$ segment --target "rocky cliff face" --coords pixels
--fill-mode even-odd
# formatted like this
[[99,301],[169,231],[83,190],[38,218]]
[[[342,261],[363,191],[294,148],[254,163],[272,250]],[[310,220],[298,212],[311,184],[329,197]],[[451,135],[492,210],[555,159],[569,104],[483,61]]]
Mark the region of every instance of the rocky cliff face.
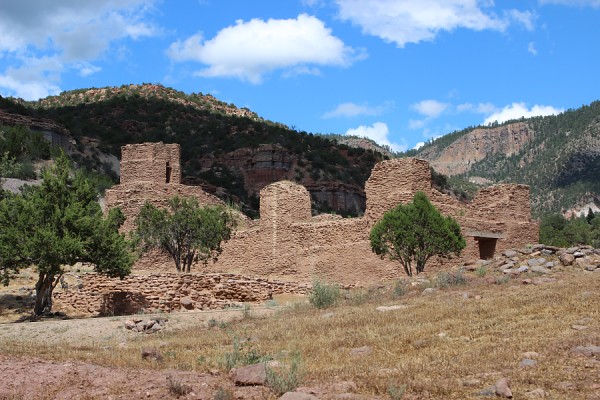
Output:
[[492,155],[499,154],[510,156],[519,152],[524,146],[533,140],[535,133],[526,123],[520,122],[492,128],[477,128],[459,138],[446,147],[434,146],[428,147],[419,153],[419,157],[429,160],[433,168],[442,174],[450,176],[462,174],[469,172],[472,165]]
[[48,140],[52,145],[61,147],[68,152],[72,152],[74,142],[68,130],[63,126],[49,119],[43,118],[36,118],[18,114],[10,113],[0,110],[0,125],[11,126],[23,126],[35,131],[42,132],[46,140]]
[[[314,180],[310,173],[306,160],[301,156],[278,144],[264,144],[254,148],[240,148],[220,156],[210,154],[200,159],[201,170],[208,171],[216,165],[221,165],[239,179],[250,196],[258,197],[260,190],[271,183],[283,180],[295,181],[306,187],[311,195],[312,202],[317,208],[346,214],[359,215],[365,210],[365,199],[364,189],[357,185],[347,184],[334,180]],[[205,188],[210,192],[217,194],[224,191],[221,187]]]
[[498,183],[502,182],[528,184],[531,188],[531,200],[535,215],[540,216],[547,213],[561,212],[566,216],[581,213],[583,206],[585,213],[600,195],[600,101],[554,116],[530,118],[500,126],[474,128],[452,133],[429,143],[412,155],[429,160],[435,170],[450,176],[457,175],[472,182]]

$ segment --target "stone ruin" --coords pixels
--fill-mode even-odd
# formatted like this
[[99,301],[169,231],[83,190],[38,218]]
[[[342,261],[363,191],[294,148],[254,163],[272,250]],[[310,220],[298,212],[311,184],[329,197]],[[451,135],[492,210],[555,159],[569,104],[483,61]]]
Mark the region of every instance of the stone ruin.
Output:
[[[433,188],[428,161],[411,158],[403,158],[380,162],[374,168],[365,186],[366,210],[363,217],[345,219],[335,215],[312,216],[310,195],[303,186],[289,181],[274,182],[260,190],[260,219],[245,222],[225,245],[218,262],[207,266],[200,264],[194,266],[195,270],[210,273],[230,273],[259,276],[265,278],[307,283],[316,277],[349,285],[369,283],[397,277],[402,274],[399,263],[383,260],[372,253],[368,238],[371,227],[384,213],[398,204],[409,202],[417,191],[423,191],[434,205],[445,215],[450,215],[458,221],[468,245],[455,263],[473,259],[492,259],[498,252],[539,242],[538,223],[531,218],[529,187],[524,185],[503,184],[482,189],[470,204],[463,203]],[[195,197],[203,204],[218,204],[220,200],[197,187],[182,185],[178,145],[159,143],[130,144],[122,147],[121,183],[106,192],[106,207],[121,207],[127,218],[124,230],[131,230],[133,218],[146,200],[160,206],[174,195]],[[167,256],[154,253],[141,258],[134,268],[149,270],[170,271],[173,263]],[[427,268],[434,268],[441,260],[434,260]]]
[[[145,255],[135,263],[133,275],[122,280],[109,278],[96,274],[81,275],[77,289],[56,291],[55,297],[76,311],[101,315],[129,314],[150,311],[172,311],[232,307],[244,302],[264,301],[277,294],[306,294],[314,277],[338,283],[346,288],[396,278],[404,274],[399,263],[381,259],[372,252],[368,238],[371,227],[390,209],[398,204],[411,201],[416,191],[423,191],[440,211],[457,219],[468,244],[459,258],[452,260],[453,265],[477,259],[492,259],[496,254],[538,242],[538,223],[531,219],[528,187],[523,185],[498,185],[482,189],[470,204],[465,204],[433,188],[428,161],[411,158],[382,161],[375,166],[365,186],[366,210],[363,217],[349,218],[326,214],[312,217],[310,195],[305,187],[289,181],[280,181],[266,186],[260,192],[260,220],[244,220],[227,243],[217,263],[193,265],[193,274],[175,274],[172,260],[165,254],[156,251]],[[122,148],[121,183],[106,191],[107,208],[120,207],[126,216],[124,231],[132,230],[135,216],[146,201],[161,207],[173,196],[196,197],[201,204],[222,204],[221,200],[198,187],[181,185],[180,146],[161,143],[128,144]],[[443,265],[443,260],[431,260],[425,271],[435,270]]]

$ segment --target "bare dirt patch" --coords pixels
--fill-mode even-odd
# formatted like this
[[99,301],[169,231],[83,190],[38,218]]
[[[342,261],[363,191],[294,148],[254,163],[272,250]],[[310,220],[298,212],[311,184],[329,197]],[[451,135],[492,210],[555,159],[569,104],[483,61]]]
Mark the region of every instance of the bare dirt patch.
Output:
[[[50,361],[27,357],[8,357],[0,355],[0,376],[2,380],[0,387],[0,399],[160,399],[167,398],[212,399],[216,391],[230,392],[234,398],[255,399],[262,399],[268,396],[266,389],[261,387],[234,387],[225,374],[198,373],[193,371],[133,369],[110,368],[87,363]],[[187,387],[189,391],[188,395],[179,396],[171,391],[174,384]]]

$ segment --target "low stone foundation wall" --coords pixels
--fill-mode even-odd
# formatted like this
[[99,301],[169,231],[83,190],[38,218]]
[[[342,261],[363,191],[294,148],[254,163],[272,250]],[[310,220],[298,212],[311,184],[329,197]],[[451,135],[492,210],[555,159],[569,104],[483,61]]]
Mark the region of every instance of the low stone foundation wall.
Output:
[[238,305],[242,302],[256,302],[269,300],[275,294],[306,294],[311,285],[291,282],[275,281],[262,278],[248,277],[235,274],[190,274],[166,273],[130,276],[123,279],[110,278],[97,274],[91,273],[82,276],[77,288],[72,288],[54,293],[54,298],[72,307],[77,311],[101,316],[134,314],[142,312],[166,312],[197,309],[202,310],[226,308]]

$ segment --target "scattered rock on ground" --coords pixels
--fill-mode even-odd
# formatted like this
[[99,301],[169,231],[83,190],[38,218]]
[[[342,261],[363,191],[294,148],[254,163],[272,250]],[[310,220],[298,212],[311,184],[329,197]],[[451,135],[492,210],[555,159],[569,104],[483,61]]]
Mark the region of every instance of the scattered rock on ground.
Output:
[[580,331],[581,330],[589,329],[588,328],[588,326],[583,325],[579,325],[575,324],[571,326],[572,329]]
[[546,393],[543,389],[539,388],[538,388],[531,391],[525,393],[525,397],[532,399],[535,399],[546,398],[547,394]]
[[502,379],[498,380],[494,386],[496,395],[503,398],[507,398],[511,399],[513,396],[512,392],[509,386],[510,386],[510,380],[507,378],[500,378]]
[[287,392],[278,399],[283,400],[317,400],[318,398],[310,394],[301,392]]
[[141,332],[149,334],[157,332],[163,328],[168,320],[165,318],[160,318],[144,320],[137,318],[136,319],[128,320],[124,322],[125,329],[131,330],[135,332]]
[[600,346],[590,345],[588,346],[577,346],[571,349],[571,352],[577,354],[582,354],[589,357],[594,356],[600,356]]
[[572,254],[566,253],[564,253],[559,256],[559,259],[564,266],[568,266],[572,265],[575,259],[575,258]]
[[230,376],[236,385],[241,386],[260,385],[264,385],[266,381],[266,367],[264,363],[255,364],[232,369],[229,373]]
[[391,306],[380,306],[376,308],[376,311],[383,312],[398,310],[405,309],[409,306],[405,305],[393,305]]
[[525,358],[520,362],[521,367],[528,367],[535,366],[537,363],[538,362],[534,360],[529,358]]
[[362,347],[350,349],[350,354],[353,355],[359,356],[371,354],[373,350],[372,347],[368,346],[362,346]]

